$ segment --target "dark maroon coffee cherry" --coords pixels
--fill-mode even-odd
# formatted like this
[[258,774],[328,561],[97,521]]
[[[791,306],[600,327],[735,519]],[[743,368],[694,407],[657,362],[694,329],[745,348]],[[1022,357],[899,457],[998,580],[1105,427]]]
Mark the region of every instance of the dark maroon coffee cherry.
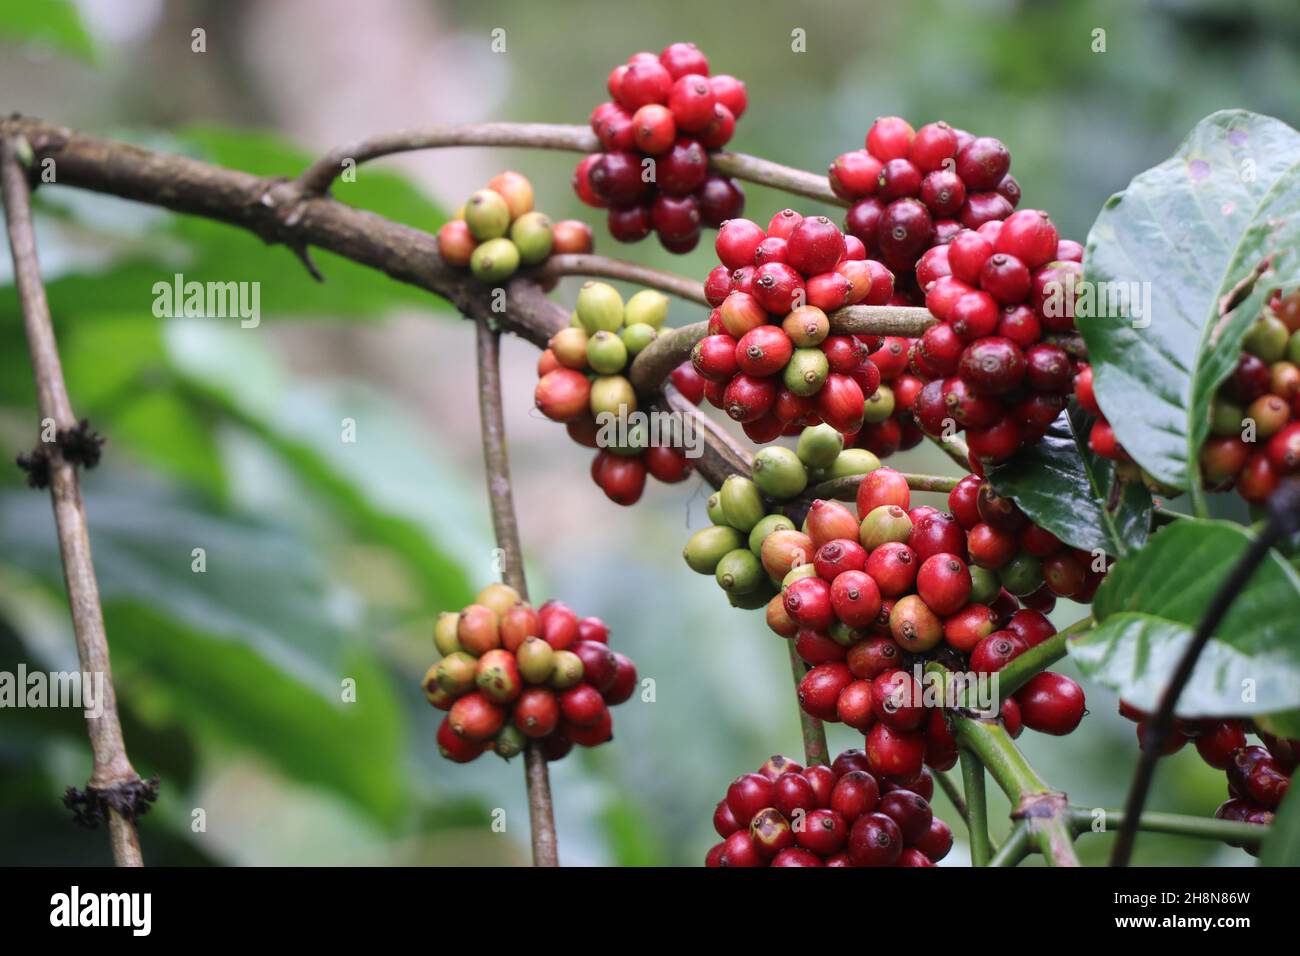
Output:
[[660,192],[650,205],[650,222],[662,241],[678,239],[684,240],[698,235],[700,228],[700,216],[698,203],[694,196],[674,196]]
[[829,807],[831,794],[837,778],[833,770],[829,767],[822,765],[814,765],[804,770],[804,776],[812,786],[817,800],[818,807],[824,808]]
[[831,808],[838,813],[850,824],[864,814],[874,812],[880,803],[879,787],[874,777],[862,770],[854,770],[841,775],[833,788],[831,798]]
[[770,864],[771,867],[815,867],[830,865],[829,862],[824,863],[820,857],[810,851],[797,847],[793,847],[780,851]]
[[890,791],[880,798],[880,812],[890,817],[898,824],[900,832],[906,844],[914,844],[929,831],[933,816],[930,804],[917,793],[904,789]]
[[886,202],[901,198],[915,196],[920,189],[922,181],[922,172],[911,162],[903,157],[889,160],[883,164],[878,179],[876,195]]
[[1006,305],[1016,304],[1024,301],[1030,290],[1031,280],[1030,270],[1018,257],[1000,252],[996,252],[985,261],[981,268],[979,277],[980,287],[1000,303]]
[[[693,192],[703,184],[708,174],[708,164],[707,153],[698,141],[681,136],[668,152],[656,160],[654,181],[662,192],[675,196],[685,196]],[[640,162],[636,175],[640,178]]]
[[725,839],[740,828],[725,799],[716,805],[713,817],[713,825],[719,836]]
[[857,748],[851,748],[844,751],[832,762],[831,769],[837,780],[845,774],[854,771],[870,773],[870,765],[864,750]]
[[1056,736],[1062,736],[1071,733],[1078,725],[1085,713],[1085,697],[1082,688],[1069,677],[1049,671],[1035,675],[1015,694],[1024,724],[1033,730]]
[[959,151],[956,158],[956,171],[970,191],[994,190],[1008,173],[1010,163],[1010,153],[1002,142],[992,137],[980,137],[973,140]]
[[1212,727],[1196,737],[1194,743],[1199,755],[1207,764],[1216,769],[1227,770],[1232,764],[1236,751],[1246,746],[1246,739],[1243,726],[1240,721],[1230,719],[1215,723]]
[[961,356],[958,375],[978,393],[993,395],[1005,394],[1018,386],[1025,377],[1026,367],[1024,353],[1011,340],[995,336],[977,341],[968,346]]
[[728,788],[726,796],[726,803],[737,825],[741,827],[747,827],[755,815],[761,810],[774,804],[775,791],[773,782],[758,773],[749,773],[736,778]]
[[764,865],[765,859],[748,830],[744,829],[732,834],[723,841],[723,848],[719,861],[719,865],[725,867],[759,867]]
[[772,804],[788,819],[794,819],[798,813],[806,814],[817,808],[817,797],[812,785],[802,773],[788,772],[779,776],[772,784]]
[[882,813],[876,812],[859,817],[852,826],[848,841],[848,854],[855,866],[891,866],[898,860],[903,848],[903,838],[898,826],[892,818]]
[[718,228],[725,222],[740,216],[743,212],[745,199],[744,192],[736,182],[730,178],[710,174],[695,193],[699,206],[701,222],[711,228]]
[[839,851],[847,841],[849,829],[845,819],[838,812],[828,808],[819,808],[807,814],[803,822],[803,827],[795,832],[795,839],[799,846],[823,857],[831,855]]
[[892,269],[910,269],[920,255],[929,244],[933,223],[931,215],[925,205],[916,199],[905,198],[889,203],[884,209],[877,225],[876,241],[886,264]]

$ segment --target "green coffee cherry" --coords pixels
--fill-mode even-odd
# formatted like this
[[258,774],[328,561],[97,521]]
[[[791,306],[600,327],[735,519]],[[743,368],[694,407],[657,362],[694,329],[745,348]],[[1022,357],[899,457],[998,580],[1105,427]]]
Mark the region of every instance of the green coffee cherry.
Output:
[[523,642],[516,651],[517,662],[520,673],[524,681],[530,684],[542,684],[547,682],[553,672],[555,663],[555,653],[551,645],[541,638],[531,637]]
[[772,445],[761,449],[754,459],[752,467],[753,481],[761,491],[776,499],[787,499],[799,494],[808,486],[808,474],[799,456],[784,446]]
[[577,685],[582,681],[584,672],[582,661],[575,653],[566,650],[554,651],[554,665],[549,681],[552,688],[558,690],[566,690]]
[[654,341],[658,334],[655,328],[644,322],[628,323],[619,333],[629,355],[634,356]]
[[493,751],[506,762],[522,753],[528,739],[513,722],[506,722],[494,739]]
[[844,435],[830,425],[824,423],[814,427],[806,428],[800,434],[796,448],[797,457],[806,465],[813,467],[829,467],[844,448]]
[[434,631],[434,642],[437,649],[444,657],[463,650],[458,639],[457,632],[459,621],[459,614],[454,612],[444,612],[439,615]]
[[611,375],[621,371],[628,361],[628,349],[620,337],[614,333],[606,331],[598,331],[590,337],[587,347],[587,361],[592,369],[601,375]]
[[1300,330],[1292,333],[1288,342],[1287,355],[1287,359],[1293,363],[1300,364]]
[[789,518],[782,514],[769,514],[762,518],[750,531],[748,541],[751,551],[756,555],[760,555],[762,542],[768,535],[776,531],[785,529],[794,530],[794,524]]
[[997,572],[971,563],[969,570],[972,580],[972,591],[970,597],[970,602],[988,605],[998,596],[1001,586]]
[[828,633],[834,641],[842,646],[849,647],[864,640],[868,635],[868,630],[852,627],[838,620],[830,626]]
[[706,505],[706,509],[709,519],[716,525],[726,525],[726,518],[721,503],[721,494],[715,491],[707,500]]
[[1015,596],[1022,596],[1030,594],[1043,584],[1042,566],[1040,560],[1027,553],[1022,552],[999,570],[999,576],[1002,586]]
[[830,469],[829,478],[839,478],[867,474],[881,467],[881,462],[875,454],[864,448],[846,448],[837,456]]
[[578,317],[576,310],[574,310],[570,316],[569,326],[579,328],[585,330],[585,328]]
[[510,240],[502,238],[485,241],[475,249],[471,256],[470,265],[473,276],[480,282],[489,283],[501,281],[514,274],[518,269],[520,260],[518,250]]
[[859,533],[859,540],[863,547],[870,551],[888,542],[908,542],[912,529],[912,523],[907,512],[898,506],[881,505],[875,508],[862,520]]
[[582,324],[589,332],[593,333],[601,330],[615,332],[623,325],[624,313],[624,306],[618,291],[611,285],[601,282],[589,281],[582,286],[577,299],[577,313]]
[[828,359],[820,348],[799,348],[794,350],[791,358],[783,372],[783,380],[786,387],[793,393],[800,396],[811,396],[821,389],[829,373]]
[[553,245],[552,222],[545,214],[534,211],[522,214],[510,227],[510,238],[518,248],[521,261],[527,265],[536,265],[550,256]]
[[705,574],[714,574],[723,556],[744,546],[746,540],[738,530],[725,525],[715,525],[696,532],[688,541],[683,551],[683,556],[690,568],[698,573]]
[[764,607],[774,597],[773,592],[769,586],[761,586],[751,592],[739,593],[731,590],[727,592],[728,601],[732,607],[743,610],[754,610]]
[[464,207],[464,219],[472,236],[480,242],[499,238],[505,236],[510,225],[510,213],[508,205],[501,195],[492,190],[484,189],[473,194]]
[[880,423],[892,416],[895,409],[895,396],[893,390],[887,385],[881,384],[873,394],[867,398],[864,407],[864,421],[868,423]]
[[609,375],[596,378],[592,383],[590,391],[590,409],[593,415],[598,417],[603,411],[617,416],[621,414],[628,415],[637,410],[637,401],[635,391],[628,379],[620,375]]
[[766,513],[759,487],[752,480],[738,475],[732,475],[725,480],[720,490],[721,504],[727,524],[741,532],[749,532]]
[[1217,398],[1212,402],[1210,411],[1211,419],[1210,424],[1211,432],[1217,436],[1239,435],[1243,426],[1244,411],[1241,406],[1221,398]]
[[473,689],[475,685],[475,673],[478,660],[469,654],[462,651],[446,656],[437,666],[436,680],[441,688],[449,694],[459,696]]
[[625,324],[630,325],[644,323],[657,330],[664,324],[668,315],[669,307],[669,298],[658,290],[644,289],[634,294],[627,302],[624,312]]
[[790,570],[781,581],[781,588],[783,590],[795,581],[803,578],[816,576],[817,573],[814,565],[810,562],[795,567]]
[[1242,342],[1243,349],[1255,355],[1269,365],[1280,360],[1286,355],[1289,336],[1288,328],[1280,319],[1266,311],[1251,325]]
[[739,548],[724,555],[715,568],[715,577],[720,587],[731,593],[747,594],[752,592],[761,586],[766,575],[758,558],[749,548]]

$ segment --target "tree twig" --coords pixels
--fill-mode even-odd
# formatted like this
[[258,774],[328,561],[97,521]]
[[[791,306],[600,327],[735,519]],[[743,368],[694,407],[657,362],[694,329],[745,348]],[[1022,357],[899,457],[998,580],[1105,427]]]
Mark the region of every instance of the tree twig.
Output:
[[566,276],[581,276],[614,279],[662,291],[687,301],[707,306],[702,283],[664,270],[645,266],[610,257],[591,254],[564,254],[552,256],[534,272],[538,278],[556,278]]
[[[82,674],[103,677],[99,716],[85,716],[94,764],[85,794],[69,793],[69,801],[79,806],[79,819],[93,821],[106,814],[114,863],[121,867],[144,865],[134,820],[148,809],[148,802],[156,792],[156,782],[143,783],[128,758],[119,719],[108,645],[76,465],[58,440],[43,446],[65,582]],[[5,136],[0,144],[0,178],[16,283],[37,389],[38,410],[42,418],[53,422],[57,436],[76,434],[79,428],[66,388],[37,255],[26,174],[20,161],[17,138]]]
[[[521,545],[514,506],[505,441],[499,361],[499,332],[491,328],[485,319],[477,321],[477,342],[480,416],[487,487],[496,541],[501,553],[502,578],[526,601],[528,596]],[[533,861],[535,866],[558,866],[558,850],[547,762],[536,742],[530,740],[525,750],[525,774],[530,816]]]
[[1119,831],[1109,865],[1122,867],[1128,865],[1157,763],[1167,737],[1172,728],[1177,701],[1193,672],[1200,655],[1237,597],[1277,542],[1300,529],[1300,479],[1291,478],[1283,482],[1268,501],[1269,518],[1218,588],[1161,696],[1158,708],[1148,724],[1138,764],[1126,800]]

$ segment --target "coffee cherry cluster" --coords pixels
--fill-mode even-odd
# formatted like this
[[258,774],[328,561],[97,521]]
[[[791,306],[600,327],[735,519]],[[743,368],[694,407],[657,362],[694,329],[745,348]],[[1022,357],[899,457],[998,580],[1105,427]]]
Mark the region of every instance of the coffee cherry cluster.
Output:
[[926,308],[942,321],[926,330],[913,352],[912,366],[927,383],[915,400],[914,413],[921,428],[935,437],[964,428],[974,467],[1005,461],[1022,445],[1038,441],[1064,408],[1072,386],[1075,364],[1065,349],[1044,336],[1074,329],[1073,295],[1082,273],[1082,247],[1061,239],[1046,212],[1020,209],[1004,221],[993,220],[958,233],[949,244],[930,249],[916,268],[926,290]]
[[612,502],[630,506],[642,497],[647,473],[668,484],[686,480],[693,467],[681,449],[664,442],[672,436],[653,436],[648,423],[628,419],[638,409],[636,392],[624,373],[635,356],[655,339],[668,314],[668,298],[655,290],[639,290],[625,304],[616,288],[603,282],[586,282],[580,291],[571,325],[555,334],[539,359],[535,404],[550,419],[564,423],[571,438],[580,445],[598,450],[591,469],[592,478]]
[[804,217],[789,209],[774,215],[766,230],[747,218],[725,221],[714,244],[721,262],[705,280],[705,296],[712,307],[707,336],[694,346],[691,361],[705,381],[704,397],[742,425],[747,435],[759,445],[785,434],[797,434],[803,426],[825,422],[846,435],[862,425],[865,400],[875,392],[881,378],[863,343],[852,335],[831,335],[828,312],[853,304],[884,302],[893,279],[882,265],[865,261],[865,249],[824,216]]
[[[916,129],[899,117],[880,117],[873,123],[865,138],[865,148],[844,153],[831,164],[828,177],[834,193],[853,204],[845,218],[845,231],[862,241],[870,257],[880,259],[897,275],[910,277],[926,250],[949,242],[962,229],[976,230],[985,223],[1007,219],[1020,201],[1020,186],[1009,172],[1011,156],[1004,144],[992,137],[977,137],[939,121]],[[917,276],[919,290],[924,291],[926,283]]]
[[595,107],[589,120],[605,151],[582,158],[573,175],[574,190],[584,203],[597,208],[607,208],[609,233],[620,242],[637,242],[655,231],[663,247],[673,253],[687,253],[697,245],[703,227],[715,228],[743,211],[744,193],[731,178],[709,173],[709,152],[727,144],[748,102],[745,83],[727,74],[709,75],[708,59],[692,43],[672,43],[658,56],[648,52],[637,53],[610,72],[607,86],[611,99]]
[[[1244,500],[1256,504],[1266,501],[1284,477],[1300,472],[1300,291],[1284,297],[1276,293],[1243,338],[1243,349],[1233,374],[1220,386],[1210,408],[1210,433],[1199,455],[1203,481],[1208,489],[1220,492],[1234,487]],[[1100,456],[1123,462],[1129,471],[1137,471],[1149,485],[1153,479],[1138,470],[1117,440],[1111,426],[1096,403],[1090,366],[1082,366],[1074,382],[1074,393],[1081,406],[1098,417],[1089,435],[1089,447]]]
[[553,253],[588,253],[593,245],[590,227],[578,220],[565,220],[554,223],[543,213],[534,211],[534,190],[528,179],[517,172],[507,171],[496,175],[485,188],[474,193],[453,218],[444,223],[437,233],[439,253],[448,264],[461,268],[468,267],[475,278],[484,283],[500,282],[512,276],[520,267],[540,264]]
[[608,647],[608,628],[598,617],[579,618],[567,605],[552,600],[535,609],[510,586],[498,584],[486,586],[462,612],[441,614],[434,629],[434,644],[443,657],[425,675],[422,686],[431,705],[447,712],[435,735],[442,756],[457,763],[470,762],[489,749],[508,761],[535,739],[548,760],[559,760],[576,744],[592,748],[613,738],[610,707],[630,699],[637,685],[637,671],[631,660]]
[[[1300,759],[1300,740],[1283,738],[1257,730],[1248,718],[1176,719],[1159,756],[1168,756],[1182,749],[1190,739],[1204,763],[1226,773],[1229,799],[1216,809],[1216,818],[1270,826],[1279,803],[1288,791],[1291,778]],[[1151,715],[1122,700],[1118,712],[1135,723],[1139,745],[1145,748],[1145,737]],[[1255,732],[1264,746],[1247,744],[1247,732]],[[1233,843],[1253,855],[1259,855],[1256,847]]]
[[[708,499],[707,510],[712,525],[693,534],[682,552],[687,565],[697,573],[713,575],[735,608],[754,609],[765,606],[775,595],[782,578],[788,571],[783,553],[776,550],[775,532],[795,529],[795,523],[777,508],[778,503],[799,495],[812,480],[864,474],[880,466],[871,454],[859,449],[842,450],[843,437],[827,425],[805,431],[795,452],[780,445],[763,448],[754,459],[752,479],[735,474],[727,478],[719,491]],[[772,539],[772,548],[764,551],[764,543]]]
[[1082,604],[1090,604],[1111,563],[1108,556],[1068,547],[1049,531],[1030,522],[1013,500],[997,495],[984,478],[968,474],[949,495],[949,508],[955,519],[966,532],[968,550],[973,563],[997,574],[1000,585],[1024,603],[1045,613],[1051,611],[1057,597],[1068,598]]
[[755,772],[734,779],[714,811],[713,823],[722,840],[707,852],[707,867],[816,866],[854,867],[933,866],[952,850],[952,829],[932,812],[933,779],[922,769],[906,788],[873,772],[869,756],[858,748],[842,752],[830,766],[816,765],[805,768],[786,757],[775,754]]

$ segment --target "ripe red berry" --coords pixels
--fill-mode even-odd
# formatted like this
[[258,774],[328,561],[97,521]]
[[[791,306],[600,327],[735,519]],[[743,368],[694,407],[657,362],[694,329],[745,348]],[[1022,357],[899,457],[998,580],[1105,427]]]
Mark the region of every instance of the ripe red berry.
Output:
[[636,503],[643,493],[647,471],[644,461],[639,457],[627,457],[611,455],[605,461],[600,471],[598,483],[608,498],[617,504],[628,506]]
[[1242,723],[1236,720],[1226,720],[1215,723],[1210,729],[1196,737],[1194,741],[1198,753],[1207,764],[1216,769],[1225,770],[1231,766],[1236,751],[1246,746],[1246,739]]
[[[728,74],[716,74],[709,77],[709,82],[715,94],[715,98],[729,110],[737,120],[743,115],[747,106],[747,91],[745,83]],[[708,71],[696,71],[704,74]]]
[[619,87],[620,100],[626,109],[634,111],[645,105],[656,103],[666,103],[674,79],[669,71],[658,62],[650,60],[633,62],[623,74]]
[[584,683],[570,689],[559,695],[559,704],[562,718],[580,727],[591,726],[597,723],[606,709],[604,701],[597,689],[589,684]]
[[666,47],[657,59],[668,71],[675,80],[689,73],[708,76],[709,66],[706,56],[691,42],[675,42]]
[[875,718],[895,730],[904,731],[915,729],[924,721],[926,712],[923,705],[921,687],[910,674],[902,670],[891,670],[881,674],[871,682],[871,707]]
[[788,819],[794,819],[798,813],[807,814],[817,807],[817,796],[811,783],[802,773],[788,772],[778,777],[772,784],[771,799],[772,805]]
[[1025,374],[1025,360],[1023,352],[1011,340],[998,337],[990,337],[973,342],[961,355],[959,375],[979,393],[994,395],[1005,394],[1020,384]]
[[961,225],[969,229],[977,229],[987,224],[1000,221],[1012,213],[1013,208],[1007,199],[995,192],[973,192],[968,182],[968,195],[959,217]]
[[876,582],[882,595],[893,597],[903,594],[911,589],[917,573],[918,565],[916,554],[909,546],[900,542],[886,542],[871,552],[866,563],[865,570]]
[[875,812],[880,802],[880,797],[878,784],[874,777],[862,770],[851,770],[840,775],[831,793],[831,808],[850,824],[864,814]]
[[1001,252],[996,252],[985,261],[980,271],[980,287],[1000,303],[1006,305],[1021,303],[1029,293],[1031,281],[1030,271],[1023,261],[1012,255]]
[[746,828],[732,834],[722,843],[722,850],[718,860],[718,865],[724,867],[761,867],[764,863],[765,859]]
[[478,691],[473,691],[459,698],[452,704],[446,719],[452,731],[458,736],[474,742],[485,742],[494,736],[503,724],[506,716],[506,710]]
[[831,271],[845,254],[844,236],[831,220],[824,216],[804,217],[793,229],[787,239],[787,263],[807,277]]
[[863,421],[865,396],[861,387],[852,377],[837,373],[830,373],[816,395],[816,406],[818,415],[828,424],[844,434],[855,432],[861,427]]
[[687,132],[698,132],[708,125],[714,116],[715,94],[706,77],[696,73],[689,73],[677,77],[670,89],[667,102],[678,128]]
[[1015,612],[1005,627],[1021,637],[1029,647],[1036,646],[1056,633],[1056,629],[1044,614],[1036,610],[1028,609],[1022,609]]
[[725,798],[717,803],[713,816],[713,825],[718,835],[724,839],[740,829],[740,825],[736,820]]
[[892,866],[899,858],[903,849],[902,834],[894,820],[883,813],[875,812],[860,816],[852,826],[848,841],[848,852],[854,865],[863,867]]
[[886,264],[893,269],[911,269],[919,255],[930,245],[933,223],[930,213],[924,204],[914,198],[901,198],[889,203],[882,212],[876,231],[876,240]]
[[453,729],[448,715],[440,722],[436,735],[436,740],[441,756],[456,763],[468,763],[481,755],[485,748],[485,743],[472,740],[459,736]]
[[930,172],[941,169],[947,160],[955,157],[958,147],[958,140],[955,132],[948,124],[941,122],[925,124],[917,131],[909,146],[908,157],[922,172]]
[[888,467],[882,467],[871,472],[863,478],[859,485],[856,501],[859,517],[864,518],[878,506],[893,505],[906,510],[910,508],[910,492],[906,479],[900,472]]
[[894,116],[876,118],[866,136],[865,145],[870,154],[883,161],[906,157],[915,135],[913,128],[904,119]]
[[834,620],[834,612],[830,597],[830,585],[820,577],[807,577],[794,581],[785,589],[783,601],[787,614],[802,627],[818,631],[826,631]]
[[773,799],[775,795],[775,784],[758,773],[748,773],[737,777],[728,788],[726,795],[726,803],[737,825],[741,827],[747,827],[755,815],[765,807],[773,806]]
[[858,643],[848,650],[846,662],[855,678],[871,679],[888,670],[897,667],[901,660],[900,648],[892,639],[887,637],[876,637]]
[[847,152],[837,157],[830,166],[828,176],[831,185],[836,194],[847,200],[856,199],[874,193],[878,186],[878,180],[883,166],[882,162],[864,149]]
[[1035,675],[1015,694],[1024,724],[1034,730],[1056,736],[1062,736],[1070,733],[1077,727],[1085,712],[1085,697],[1082,688],[1073,680],[1063,675],[1050,671]]
[[881,722],[876,722],[866,736],[866,751],[873,775],[880,777],[892,777],[911,781],[922,769],[925,746],[925,735],[918,732],[898,731]]
[[837,701],[840,694],[854,679],[847,666],[841,663],[835,662],[819,665],[808,672],[800,682],[797,695],[801,705],[806,712],[822,720],[833,721],[837,720]]
[[771,376],[786,366],[793,352],[793,345],[788,335],[778,326],[760,325],[744,333],[736,345],[736,357],[739,368],[748,375],[759,377]]
[[956,159],[956,171],[971,191],[993,190],[1007,173],[1010,165],[1010,154],[1001,141],[991,137],[979,137],[964,146],[958,153]]
[[797,271],[787,263],[769,262],[755,268],[752,293],[763,308],[774,315],[783,316],[804,303],[806,297],[803,279]]
[[[881,595],[875,580],[859,568],[842,572],[835,576],[831,588],[831,600],[837,619],[852,627],[867,627],[873,622],[879,612],[881,604]],[[865,561],[865,550],[858,548],[863,555]]]
[[839,502],[823,499],[816,499],[810,507],[807,522],[807,530],[813,544],[819,547],[831,541],[839,539],[855,539],[858,535],[858,522],[849,509]]
[[970,596],[972,584],[970,574],[965,563],[954,555],[940,553],[927,558],[921,565],[917,573],[916,588],[921,597],[934,613],[943,616],[952,614],[965,606]]
[[805,816],[803,827],[795,833],[797,843],[803,848],[824,857],[834,854],[843,847],[848,837],[848,825],[840,814],[830,808],[818,808]]
[[901,198],[915,196],[920,189],[922,180],[922,172],[909,160],[902,158],[888,160],[883,165],[878,180],[876,195],[886,202]]
[[928,858],[932,863],[937,863],[948,855],[953,845],[953,835],[949,826],[941,819],[933,816],[927,832],[914,841],[914,847]]
[[988,674],[1002,669],[1005,665],[1029,648],[1026,642],[1014,632],[1007,630],[1000,630],[992,633],[977,644],[970,655],[970,671],[979,674]]
[[[814,555],[814,564],[817,574],[825,580],[833,582],[844,572],[863,572],[867,559],[867,552],[856,540],[836,539],[822,545]],[[835,604],[835,590],[832,586],[831,595],[832,604]]]
[[951,554],[965,562],[967,556],[966,536],[962,531],[961,526],[953,516],[944,512],[935,511],[915,518],[912,530],[907,542],[914,550],[919,560],[923,562],[938,554]]
[[1055,259],[1059,240],[1058,232],[1046,213],[1040,210],[1027,209],[1015,212],[1005,219],[995,246],[995,251],[1009,254],[1020,260],[1030,269],[1036,269]]
[[880,811],[895,821],[906,844],[914,844],[928,833],[933,819],[933,813],[929,803],[918,794],[906,789],[890,790],[882,796],[880,802]]

